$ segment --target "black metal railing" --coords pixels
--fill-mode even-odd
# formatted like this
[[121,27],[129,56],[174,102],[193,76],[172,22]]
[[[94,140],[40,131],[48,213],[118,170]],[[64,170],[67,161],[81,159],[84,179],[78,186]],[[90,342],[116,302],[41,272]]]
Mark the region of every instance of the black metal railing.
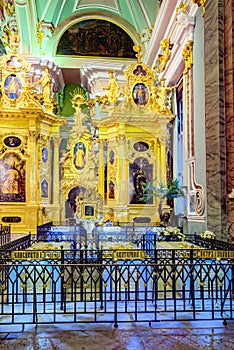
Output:
[[113,251],[103,250],[76,250],[78,251],[60,249],[59,251],[40,251],[42,260],[37,260],[21,255],[21,251],[15,255],[15,259],[5,261],[1,259],[0,270],[0,321],[2,325],[22,324],[71,323],[113,323],[115,328],[121,322],[146,322],[150,324],[154,322],[184,320],[233,320],[234,315],[233,308],[234,304],[233,295],[233,264],[231,259],[204,259],[199,257],[200,250],[192,249],[166,249],[160,250],[154,249],[146,258],[139,260],[119,260],[113,257]]
[[1,246],[11,241],[11,226],[5,225],[0,224],[0,246]]
[[24,236],[13,241],[7,243],[1,246],[0,247],[0,259],[4,259],[5,257],[9,258],[12,251],[15,250],[21,250],[26,249],[30,247],[32,243],[31,234],[27,234],[29,235]]
[[189,234],[187,235],[186,236],[186,241],[193,243],[195,245],[208,249],[219,249],[230,250],[234,250],[234,244],[233,244],[223,241],[215,239],[205,238],[200,237],[200,235],[194,234]]

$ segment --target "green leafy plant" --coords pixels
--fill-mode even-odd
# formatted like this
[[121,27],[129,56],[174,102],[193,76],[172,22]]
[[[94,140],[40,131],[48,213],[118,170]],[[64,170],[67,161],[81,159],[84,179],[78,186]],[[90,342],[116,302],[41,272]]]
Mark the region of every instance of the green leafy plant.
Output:
[[142,201],[147,202],[150,198],[154,197],[159,198],[161,203],[164,199],[172,199],[185,196],[182,190],[179,186],[179,182],[178,179],[172,179],[168,184],[164,184],[160,183],[155,179],[150,182],[143,184],[144,188],[144,191],[143,196],[141,199]]
[[165,217],[165,213],[163,216],[162,208],[162,204],[165,199],[170,200],[168,201],[173,202],[173,199],[180,197],[184,197],[184,193],[182,189],[180,188],[178,179],[171,179],[170,183],[165,184],[159,183],[156,179],[149,182],[143,184],[143,197],[140,199],[145,203],[147,203],[150,198],[155,197],[159,199],[158,213],[159,213],[160,220],[162,221],[162,225],[167,225],[170,217],[170,215],[168,212],[167,219]]

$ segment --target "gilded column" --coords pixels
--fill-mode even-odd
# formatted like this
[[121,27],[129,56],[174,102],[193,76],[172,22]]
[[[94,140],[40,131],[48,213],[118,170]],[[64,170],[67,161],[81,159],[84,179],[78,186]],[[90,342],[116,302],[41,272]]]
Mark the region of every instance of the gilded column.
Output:
[[29,130],[29,149],[30,154],[28,171],[27,182],[28,184],[27,188],[28,188],[26,201],[30,204],[36,204],[37,200],[38,187],[38,183],[39,179],[38,172],[37,145],[38,134],[36,130]]
[[[59,147],[62,139],[59,137],[53,137],[52,140],[54,146],[53,155],[53,179],[52,183],[53,197],[53,205],[57,206],[58,207],[59,205],[60,191],[59,168]],[[60,221],[60,214],[58,210],[55,214],[55,220]]]
[[155,178],[158,180],[156,181],[162,182],[161,175],[161,150],[160,145],[161,147],[160,141],[161,140],[157,139],[157,148],[156,152],[157,164],[155,171]]
[[161,183],[166,184],[167,182],[167,162],[167,144],[168,140],[167,137],[161,137],[160,140],[160,166],[161,164],[160,179]]
[[99,193],[102,197],[104,200],[104,170],[105,166],[104,151],[105,140],[98,140],[99,148],[99,156],[98,173],[98,191]]
[[118,188],[118,202],[120,205],[124,205],[128,204],[128,197],[127,199],[128,193],[128,177],[127,170],[125,164],[126,160],[125,153],[125,136],[121,135],[118,138],[119,149],[118,156],[118,182],[117,180]]

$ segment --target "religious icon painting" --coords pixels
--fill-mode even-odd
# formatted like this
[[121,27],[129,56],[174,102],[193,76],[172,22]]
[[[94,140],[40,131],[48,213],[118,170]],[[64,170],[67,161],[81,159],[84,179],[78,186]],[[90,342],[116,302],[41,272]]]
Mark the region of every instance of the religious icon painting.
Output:
[[141,141],[140,142],[136,142],[133,146],[136,151],[140,152],[144,152],[148,150],[149,149],[149,145],[145,142]]
[[113,150],[111,150],[109,154],[109,162],[112,164],[114,164],[115,158],[115,154]]
[[48,182],[44,179],[41,183],[41,198],[48,198]]
[[8,147],[13,148],[17,147],[21,145],[21,139],[15,136],[9,136],[4,139],[4,144]]
[[[147,159],[142,157],[138,157],[140,158],[136,158],[132,164],[129,164],[129,203],[132,204],[137,204],[142,205],[146,203],[144,199],[144,195],[145,191],[144,192],[145,184],[150,181],[151,181],[153,172],[153,165],[149,163]],[[153,198],[151,198],[146,202],[149,204],[153,204]]]
[[74,148],[74,163],[75,167],[79,170],[83,169],[86,163],[86,148],[83,142],[77,142]]
[[47,162],[48,158],[48,149],[44,147],[42,150],[42,160],[45,164]]
[[142,65],[138,65],[134,71],[133,72],[134,75],[141,76],[146,76],[147,73],[146,72],[143,68]]
[[109,199],[114,199],[115,197],[115,185],[111,180],[109,183],[109,196],[108,194]]
[[18,56],[12,55],[8,61],[6,63],[8,67],[15,68],[21,68],[22,66],[22,62],[20,62],[20,60],[16,57]]
[[90,205],[92,204],[83,204],[82,213],[82,217],[85,218],[94,218],[96,214],[95,212],[96,210],[96,205],[94,204]]
[[149,100],[149,93],[147,88],[145,84],[139,83],[135,85],[133,89],[133,99],[136,104],[141,107],[146,106]]
[[3,169],[0,173],[0,202],[24,202],[26,198],[25,197],[25,176],[26,172],[25,161],[21,160],[20,156],[16,154],[11,153],[6,155],[3,160],[0,161],[0,169]]
[[5,79],[4,84],[4,91],[7,97],[11,99],[17,99],[20,97],[22,89],[22,83],[20,79],[14,74],[11,74]]

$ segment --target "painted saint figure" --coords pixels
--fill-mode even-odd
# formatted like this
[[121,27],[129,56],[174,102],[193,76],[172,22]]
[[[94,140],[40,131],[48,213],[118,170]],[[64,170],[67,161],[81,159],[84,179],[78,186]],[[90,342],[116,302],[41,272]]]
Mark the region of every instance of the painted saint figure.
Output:
[[143,169],[141,169],[141,168],[137,170],[134,175],[133,181],[136,194],[136,197],[138,200],[143,197],[144,193],[144,184],[147,183],[147,178],[146,174]]
[[85,147],[83,143],[81,142],[80,142],[75,146],[74,151],[74,164],[76,168],[80,170],[84,168],[85,164]]
[[146,76],[146,72],[141,65],[138,65],[136,69],[133,71],[134,75],[142,76]]
[[5,92],[8,98],[13,99],[18,99],[20,95],[21,91],[22,84],[21,83],[18,77],[12,74],[13,75],[8,76],[5,81],[4,86]]
[[2,193],[5,194],[19,194],[20,190],[20,184],[21,176],[19,172],[16,168],[14,159],[10,159],[12,160],[5,166],[9,166],[8,167],[5,172],[4,183],[3,181],[2,189]]
[[134,102],[139,106],[145,106],[147,104],[148,100],[147,88],[146,87],[144,84],[137,84],[134,89],[133,95],[134,99]]
[[114,199],[115,197],[115,185],[111,180],[109,183],[109,199]]

